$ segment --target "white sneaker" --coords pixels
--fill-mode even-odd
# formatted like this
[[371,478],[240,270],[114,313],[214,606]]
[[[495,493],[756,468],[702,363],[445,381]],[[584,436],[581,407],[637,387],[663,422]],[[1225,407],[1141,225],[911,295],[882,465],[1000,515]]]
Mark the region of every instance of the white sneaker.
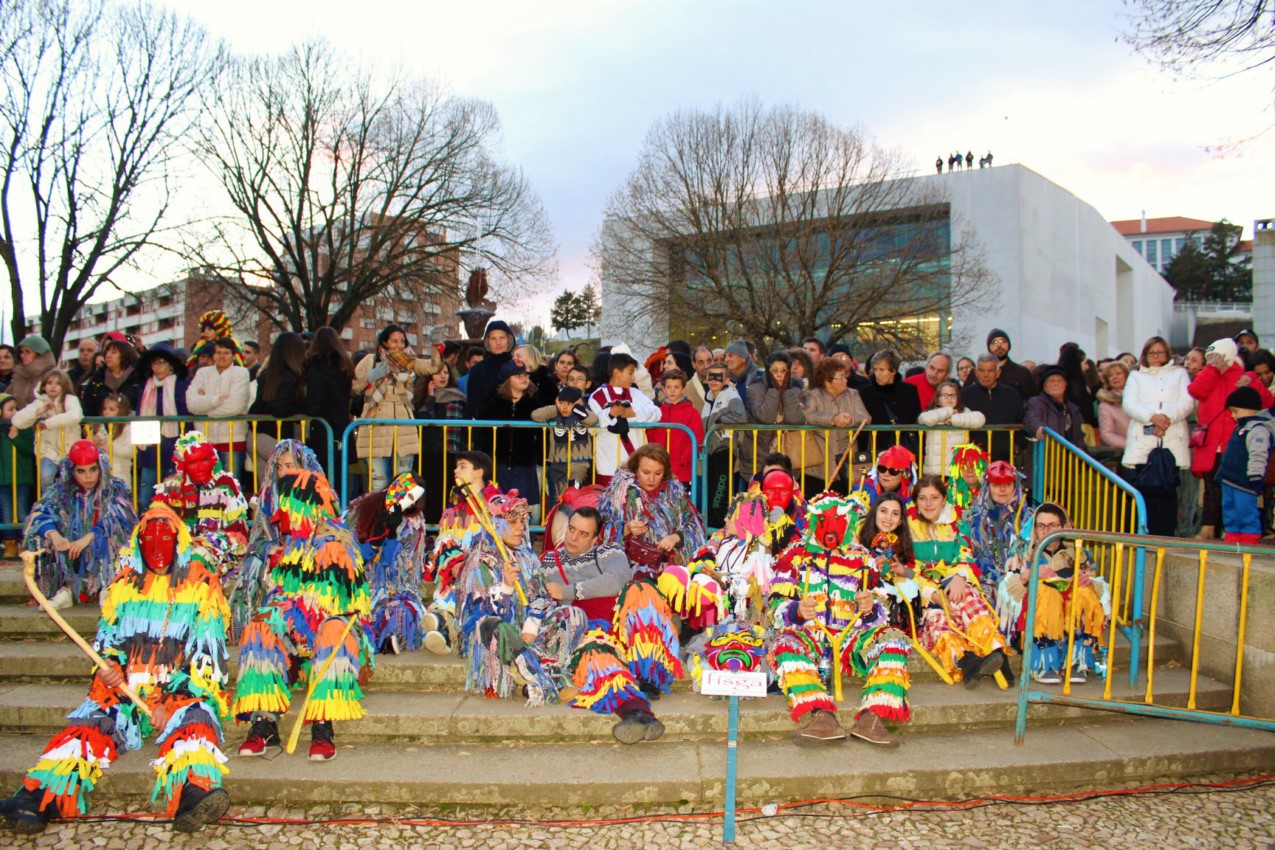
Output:
[[49,600],[51,607],[57,610],[69,609],[74,604],[71,591],[66,587],[61,587]]
[[1074,668],[1073,669],[1069,677],[1070,683],[1077,684],[1086,684],[1088,679],[1087,673],[1084,669]]
[[1031,679],[1036,682],[1042,684],[1057,684],[1061,683],[1061,677],[1057,671],[1053,670],[1047,670],[1045,671],[1033,671],[1031,674]]

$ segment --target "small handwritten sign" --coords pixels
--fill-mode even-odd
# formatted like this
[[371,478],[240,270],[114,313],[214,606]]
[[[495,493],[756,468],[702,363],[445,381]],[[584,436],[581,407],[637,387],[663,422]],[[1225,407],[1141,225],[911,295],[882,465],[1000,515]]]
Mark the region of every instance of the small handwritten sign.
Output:
[[766,697],[767,678],[765,673],[760,671],[741,672],[718,670],[706,670],[702,672],[701,693],[708,696]]
[[153,420],[138,420],[131,423],[130,431],[133,444],[139,446],[148,446],[160,443],[161,439],[161,423]]

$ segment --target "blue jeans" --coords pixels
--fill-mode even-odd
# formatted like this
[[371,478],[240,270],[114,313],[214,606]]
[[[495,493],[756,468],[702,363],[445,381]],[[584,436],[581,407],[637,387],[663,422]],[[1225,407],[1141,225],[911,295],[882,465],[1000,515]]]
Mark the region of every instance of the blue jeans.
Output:
[[[16,486],[16,514],[14,510],[15,504],[15,489],[13,483],[0,483],[0,522],[7,524],[23,524],[30,512],[32,501],[32,484],[20,484]],[[13,539],[20,540],[22,535],[21,531],[5,531],[1,538],[5,540]]]
[[396,458],[386,457],[368,458],[371,479],[369,490],[374,491],[385,490],[397,475],[406,472],[411,472],[415,469],[416,461],[416,455],[401,455]]
[[1261,535],[1263,531],[1261,514],[1256,495],[1223,483],[1221,487],[1223,526],[1226,533],[1250,534]]
[[53,484],[56,478],[58,467],[58,463],[43,457],[40,461],[41,492],[47,491]]

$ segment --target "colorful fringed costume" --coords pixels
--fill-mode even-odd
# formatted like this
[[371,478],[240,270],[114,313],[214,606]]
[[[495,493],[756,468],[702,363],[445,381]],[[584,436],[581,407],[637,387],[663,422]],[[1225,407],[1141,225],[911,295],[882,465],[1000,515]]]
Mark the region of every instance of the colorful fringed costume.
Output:
[[[89,490],[78,485],[74,472],[76,462],[69,456],[61,461],[54,483],[31,509],[25,528],[24,546],[28,551],[45,550],[37,559],[37,581],[44,595],[52,597],[65,588],[73,600],[96,602],[99,590],[107,585],[114,576],[114,556],[128,540],[137,520],[127,483],[110,475],[108,456],[88,441],[78,441],[71,449],[87,452],[81,460],[97,463],[99,472],[97,485]],[[76,559],[48,544],[46,535],[54,530],[72,543],[91,531],[93,540]],[[88,457],[90,449],[95,459]]]
[[[1023,530],[1029,527],[1033,512],[1022,486],[1021,476],[1010,467],[1014,489],[1012,501],[1000,505],[992,499],[991,489],[985,481],[966,516],[969,528],[975,562],[980,572],[980,579],[984,593],[989,599],[994,597],[1005,574],[1005,566],[1010,559],[1021,554],[1025,541]],[[1009,467],[1005,462],[997,462]]]
[[[951,462],[947,471],[949,486],[948,501],[960,509],[967,509],[984,489],[982,479],[989,463],[989,456],[986,451],[977,445],[970,443],[964,443],[954,448]],[[975,481],[971,485],[970,478]]]
[[[303,720],[310,724],[363,717],[361,681],[371,662],[371,650],[357,625],[347,632],[347,617],[363,618],[370,614],[369,594],[361,556],[349,529],[338,518],[336,496],[323,475],[303,470],[280,475],[275,520],[281,534],[281,546],[271,556],[263,605],[245,628],[239,644],[238,678],[233,711],[239,721],[286,713],[291,702],[290,687],[301,682],[309,683],[311,675],[328,666],[306,706]],[[294,682],[288,677],[294,669],[299,675]]]
[[387,490],[364,495],[349,505],[344,521],[355,534],[363,558],[371,596],[371,615],[364,624],[371,644],[379,649],[386,644],[397,651],[416,651],[423,641],[422,620],[426,610],[421,596],[422,569],[429,552],[427,521],[423,513],[425,486],[410,472],[398,476]]
[[704,524],[697,510],[691,503],[685,485],[676,480],[664,482],[654,493],[648,493],[639,486],[633,473],[623,468],[616,472],[599,502],[598,507],[605,520],[603,539],[607,542],[623,544],[625,527],[628,522],[638,520],[647,522],[648,528],[642,539],[653,545],[670,534],[677,534],[680,539],[672,551],[672,563],[684,565],[699,551],[705,540]]
[[968,534],[957,510],[946,502],[938,518],[933,523],[918,516],[915,506],[909,508],[908,515],[923,607],[922,643],[936,658],[939,663],[957,682],[966,676],[975,658],[987,658],[1005,646],[994,610],[983,593]]
[[247,518],[247,504],[237,480],[223,470],[213,447],[200,432],[190,431],[178,438],[174,456],[177,472],[163,481],[155,490],[154,501],[169,506],[183,519],[191,533],[193,545],[202,547],[209,562],[214,563],[223,575],[236,573],[247,550],[248,535]]
[[[200,556],[182,522],[166,506],[152,506],[117,559],[118,571],[106,591],[94,647],[107,661],[118,663],[125,679],[153,711],[162,706],[169,716],[163,728],[153,728],[148,718],[122,693],[106,688],[96,677],[84,702],[68,716],[71,725],[53,737],[36,766],[27,775],[24,788],[42,795],[41,806],[52,804],[63,818],[88,812],[89,797],[104,771],[123,752],[139,749],[153,732],[160,750],[152,764],[157,774],[151,801],[164,800],[171,815],[179,809],[184,792],[193,786],[206,791],[221,787],[226,760],[218,746],[228,709],[226,692],[228,607],[215,571]],[[176,544],[175,558],[166,573],[150,570],[140,551],[139,534],[151,522],[165,523]]]
[[[775,634],[768,657],[770,668],[788,700],[794,722],[815,710],[836,714],[836,703],[828,696],[827,681],[841,673],[866,677],[856,717],[869,712],[884,721],[905,722],[910,719],[908,658],[911,651],[906,635],[889,626],[881,593],[872,593],[871,610],[860,614],[858,594],[865,591],[872,566],[870,554],[853,541],[859,512],[850,501],[826,493],[811,504],[812,518],[809,532],[780,556],[781,567],[772,585],[767,607]],[[815,617],[803,622],[798,609],[803,597],[814,599]]]
[[[1071,541],[1055,544],[1053,552],[1043,552],[1036,566],[1040,578],[1035,619],[1031,632],[1034,643],[1031,672],[1035,677],[1048,672],[1059,673],[1065,670],[1069,623],[1074,618],[1075,628],[1073,642],[1072,670],[1084,673],[1098,671],[1096,649],[1101,646],[1110,609],[1109,589],[1104,579],[1096,575],[1092,558],[1088,551],[1081,549],[1081,574],[1075,582],[1076,547]],[[1007,638],[1011,640],[1026,632],[1026,594],[1033,573],[1029,563],[1031,546],[1025,546],[1021,553],[1011,558],[997,593],[997,602]]]
[[[457,487],[452,494],[452,504],[442,513],[434,546],[427,560],[423,579],[434,584],[433,595],[428,608],[436,618],[444,623],[454,623],[457,607],[455,583],[465,563],[465,554],[482,528],[460,491]],[[495,485],[488,484],[479,492],[475,492],[475,497],[488,500],[502,492]]]
[[[255,517],[248,540],[246,554],[230,598],[232,614],[232,639],[237,640],[247,622],[260,606],[266,590],[265,574],[270,550],[281,542],[277,525],[273,522],[278,502],[278,478],[281,473],[296,469],[303,469],[322,474],[323,470],[315,453],[303,443],[293,439],[284,439],[277,442],[268,459],[260,480],[260,488],[251,501]],[[290,461],[283,470],[279,469],[284,459]]]

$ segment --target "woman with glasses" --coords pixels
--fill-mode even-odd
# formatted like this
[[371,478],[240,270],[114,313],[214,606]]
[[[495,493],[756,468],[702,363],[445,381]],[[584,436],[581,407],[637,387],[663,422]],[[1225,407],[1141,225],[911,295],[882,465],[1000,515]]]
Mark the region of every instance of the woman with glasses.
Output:
[[[964,429],[982,429],[986,421],[984,413],[967,409],[961,401],[959,384],[949,379],[939,384],[931,401],[929,408],[918,417],[918,423],[927,426],[941,426]],[[969,431],[939,429],[926,431],[922,469],[925,475],[942,475],[952,464],[958,446],[969,442]]]
[[902,446],[895,445],[881,452],[876,463],[856,489],[867,494],[870,506],[874,506],[882,494],[895,493],[905,501],[910,500],[917,477],[916,460],[912,452]]
[[707,392],[702,413],[706,435],[708,482],[707,504],[708,508],[708,525],[719,528],[723,523],[730,498],[729,476],[730,472],[729,441],[726,431],[728,426],[745,423],[748,419],[741,397],[730,382],[728,372],[724,364],[716,361],[707,371]]
[[826,480],[848,448],[850,431],[862,424],[871,422],[871,418],[857,391],[849,386],[850,368],[840,360],[825,358],[815,367],[812,388],[802,396],[805,423],[826,430],[802,432],[802,443],[788,454],[796,457],[798,465],[804,467],[804,493],[808,499],[829,488],[848,493],[845,477],[833,482]]
[[[1195,408],[1195,401],[1188,392],[1189,380],[1186,369],[1173,364],[1169,345],[1162,337],[1154,336],[1144,344],[1137,370],[1128,375],[1122,395],[1122,407],[1129,420],[1122,462],[1134,481],[1153,449],[1162,446],[1170,450],[1179,470],[1188,470],[1191,460],[1187,420]],[[1177,523],[1178,495],[1142,490],[1147,509],[1148,532],[1155,535],[1174,536]]]

